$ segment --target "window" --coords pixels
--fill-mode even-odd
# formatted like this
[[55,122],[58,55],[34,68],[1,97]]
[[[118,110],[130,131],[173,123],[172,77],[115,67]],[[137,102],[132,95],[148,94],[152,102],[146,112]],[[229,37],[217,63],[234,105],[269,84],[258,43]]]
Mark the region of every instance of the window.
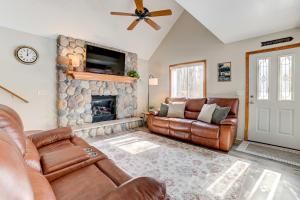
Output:
[[170,66],[170,72],[171,84],[170,82],[171,97],[180,97],[197,98],[201,98],[206,96],[205,79],[205,71],[206,63],[205,61],[201,61],[199,62],[193,62],[191,63],[174,65]]
[[294,100],[293,99],[293,56],[289,55],[287,56],[283,56],[279,57],[279,100],[284,101]]
[[262,58],[264,59],[258,59],[257,63],[258,67],[257,86],[257,96],[258,100],[268,100],[269,98],[269,73],[270,63],[270,59],[266,58]]

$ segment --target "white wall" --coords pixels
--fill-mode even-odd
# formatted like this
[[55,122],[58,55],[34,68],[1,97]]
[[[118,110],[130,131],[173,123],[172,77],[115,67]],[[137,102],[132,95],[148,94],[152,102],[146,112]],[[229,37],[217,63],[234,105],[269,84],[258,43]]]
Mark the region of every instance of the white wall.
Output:
[[[260,46],[260,42],[283,37],[292,36],[296,39],[291,43],[295,43],[300,41],[300,28],[251,39],[225,45],[220,41],[209,31],[188,13],[184,12],[156,51],[150,60],[149,67],[150,73],[160,78],[160,85],[154,89],[150,89],[151,94],[151,104],[157,106],[169,95],[169,65],[183,62],[207,59],[207,90],[208,96],[225,96],[230,97],[239,95],[240,101],[240,109],[238,138],[243,138],[244,120],[244,109],[245,79],[245,52],[255,50],[262,49]],[[217,82],[217,64],[226,61],[232,61],[232,82]]]
[[143,112],[147,111],[148,92],[148,86],[149,68],[148,61],[140,59],[138,59],[138,71],[140,75],[140,79],[138,80],[137,89],[137,95],[138,107],[137,111],[139,115]]
[[[56,115],[56,69],[55,65],[56,59],[56,40],[33,35],[4,28],[0,28],[0,42],[1,46],[0,51],[0,84],[17,93],[29,101],[28,104],[22,102],[18,99],[13,97],[0,89],[0,103],[10,106],[18,112],[23,120],[25,126],[25,130],[34,129],[42,129],[53,128],[57,126]],[[32,65],[25,65],[18,62],[14,56],[14,49],[21,45],[26,45],[31,46],[37,50],[39,54],[39,58],[36,64]]]

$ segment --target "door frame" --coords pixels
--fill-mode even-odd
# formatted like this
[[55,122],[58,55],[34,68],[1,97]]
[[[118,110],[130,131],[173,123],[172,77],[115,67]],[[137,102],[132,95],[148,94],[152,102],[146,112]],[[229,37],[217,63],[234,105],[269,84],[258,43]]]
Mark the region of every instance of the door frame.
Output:
[[249,119],[249,87],[250,87],[249,83],[249,79],[250,57],[252,55],[276,51],[285,50],[289,49],[296,48],[300,47],[300,43],[297,43],[293,44],[282,46],[265,49],[246,52],[245,56],[246,64],[246,82],[245,87],[246,92],[245,97],[245,121],[244,136],[244,140],[247,141],[248,141],[248,137]]
[[172,80],[171,75],[171,69],[173,68],[184,67],[184,65],[194,64],[203,63],[204,65],[204,72],[203,89],[203,95],[205,99],[207,96],[207,61],[205,60],[198,60],[196,61],[185,62],[183,63],[173,64],[169,66],[169,97],[171,97],[171,90],[172,88],[171,84]]

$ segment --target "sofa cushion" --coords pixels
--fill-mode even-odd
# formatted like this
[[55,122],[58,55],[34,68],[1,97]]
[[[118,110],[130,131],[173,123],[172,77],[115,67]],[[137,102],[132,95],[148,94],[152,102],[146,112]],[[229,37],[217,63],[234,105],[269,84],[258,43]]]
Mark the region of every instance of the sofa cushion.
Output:
[[216,124],[220,124],[222,120],[223,121],[227,117],[230,110],[230,107],[223,107],[217,106],[213,114],[212,119],[212,123]]
[[56,197],[60,200],[75,200],[96,199],[100,199],[116,188],[116,185],[98,168],[94,165],[89,165],[91,166],[86,167],[64,176],[50,183],[52,187]]
[[214,139],[218,139],[219,137],[219,126],[212,124],[207,123],[199,121],[197,121],[192,123],[191,130],[192,135],[198,136],[200,137]]
[[66,148],[59,150],[51,152],[45,154],[41,157],[41,161],[43,169],[44,174],[48,174],[55,171],[65,168],[70,166],[84,161],[89,159],[90,158],[88,154],[81,147],[77,146],[73,146],[73,147]]
[[160,110],[158,115],[161,117],[167,117],[168,113],[169,105],[165,103],[161,103]]
[[153,119],[153,126],[155,126],[163,128],[169,128],[169,118],[163,117],[154,116]]
[[197,99],[191,99],[187,100],[186,105],[186,109],[187,111],[196,112],[200,112],[203,106],[206,102],[207,99],[205,98],[201,98]]
[[170,103],[169,106],[168,113],[167,117],[178,118],[184,118],[185,104],[185,102],[177,102],[175,103]]
[[15,119],[18,123],[23,131],[23,129],[24,129],[22,120],[21,119],[17,112],[11,108],[7,106],[0,104],[0,110],[5,112]]
[[168,97],[165,99],[165,103],[170,104],[168,103],[177,102],[186,102],[187,100],[187,99],[183,97],[184,98],[174,98]]
[[239,100],[238,98],[208,98],[207,104],[216,104],[221,107],[228,107],[232,108],[230,110],[229,115],[233,117],[237,117],[238,116]]
[[23,161],[23,157],[20,152],[13,140],[0,129],[0,145],[1,149],[0,154],[1,171],[0,176],[0,199],[7,200],[16,199],[21,200],[34,199],[33,194],[32,188],[30,182],[27,172],[27,167]]
[[170,123],[169,125],[170,129],[175,130],[187,132],[191,132],[191,128],[192,122],[196,121],[195,120],[185,119],[173,118],[169,118],[169,123]]
[[17,120],[13,116],[9,114],[5,111],[0,110],[0,129],[6,133],[15,143],[19,149],[23,156],[25,153],[26,145],[25,136],[22,127]]
[[58,150],[66,148],[72,147],[73,145],[69,139],[68,140],[64,140],[57,142],[54,143],[46,146],[44,146],[40,148],[38,148],[38,151],[40,155],[41,156],[46,153],[52,152]]
[[205,104],[202,109],[198,117],[198,120],[209,123],[211,123],[212,117],[213,114],[217,105],[215,104]]

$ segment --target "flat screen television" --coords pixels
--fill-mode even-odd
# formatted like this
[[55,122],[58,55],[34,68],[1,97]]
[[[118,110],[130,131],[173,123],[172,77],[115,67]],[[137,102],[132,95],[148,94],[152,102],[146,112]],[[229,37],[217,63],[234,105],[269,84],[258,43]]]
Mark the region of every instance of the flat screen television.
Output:
[[106,49],[98,47],[87,45],[87,52],[86,67],[86,71],[89,72],[93,73],[106,74],[124,76],[125,70],[125,53],[123,53]]

